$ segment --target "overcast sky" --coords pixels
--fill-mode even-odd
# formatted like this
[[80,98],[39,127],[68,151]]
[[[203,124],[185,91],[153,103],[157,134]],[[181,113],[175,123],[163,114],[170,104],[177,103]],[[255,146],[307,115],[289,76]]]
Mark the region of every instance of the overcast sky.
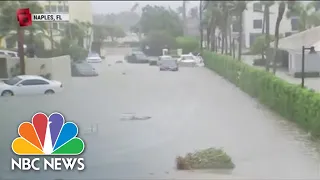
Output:
[[[139,9],[144,6],[149,4],[150,5],[159,5],[168,7],[169,6],[173,9],[175,9],[182,5],[182,1],[92,1],[92,4],[94,13],[117,13],[123,11],[130,11],[131,7],[137,2],[139,3]],[[187,6],[189,7],[188,9],[195,6],[198,6],[199,2],[200,1],[190,1]]]

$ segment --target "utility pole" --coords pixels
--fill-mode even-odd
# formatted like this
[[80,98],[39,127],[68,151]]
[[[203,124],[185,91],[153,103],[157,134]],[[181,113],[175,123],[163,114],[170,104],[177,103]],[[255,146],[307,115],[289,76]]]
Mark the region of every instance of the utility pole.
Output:
[[25,62],[24,45],[24,30],[22,26],[21,28],[19,24],[17,24],[18,36],[18,53],[20,60],[20,74],[23,75],[25,74]]
[[[53,29],[52,31],[53,26],[52,28],[53,24],[52,22],[49,22],[49,27],[50,39],[51,45],[51,49],[52,51],[54,47],[53,36],[53,31],[52,33]],[[51,15],[52,13],[51,4],[51,0],[48,1],[49,5],[49,11]]]

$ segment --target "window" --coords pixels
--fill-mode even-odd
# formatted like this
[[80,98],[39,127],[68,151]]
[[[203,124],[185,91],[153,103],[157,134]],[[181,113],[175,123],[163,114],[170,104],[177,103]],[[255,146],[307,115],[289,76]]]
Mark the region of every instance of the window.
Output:
[[65,13],[69,13],[69,7],[67,6],[65,6],[64,11]]
[[62,5],[59,5],[58,7],[58,11],[59,13],[63,13],[64,11],[64,9]]
[[53,13],[57,12],[57,6],[55,5],[51,5],[51,12]]
[[43,80],[35,79],[29,79],[31,80],[26,80],[22,81],[22,83],[21,84],[25,86],[34,85],[42,85],[49,84],[49,83]]
[[58,29],[58,23],[52,23],[52,28],[54,29]]
[[253,6],[253,11],[256,12],[262,12],[263,11],[262,6],[262,4],[258,2],[256,3],[254,3]]
[[261,29],[262,27],[262,20],[253,20],[253,28],[256,29]]
[[292,18],[291,21],[291,27],[292,31],[295,31],[299,30],[299,19],[297,18]]
[[4,52],[0,52],[1,55],[5,55],[5,53]]
[[50,13],[50,6],[48,5],[45,6],[45,11],[46,13]]
[[234,22],[232,25],[232,31],[235,32],[239,32],[240,29],[239,24],[240,23]]

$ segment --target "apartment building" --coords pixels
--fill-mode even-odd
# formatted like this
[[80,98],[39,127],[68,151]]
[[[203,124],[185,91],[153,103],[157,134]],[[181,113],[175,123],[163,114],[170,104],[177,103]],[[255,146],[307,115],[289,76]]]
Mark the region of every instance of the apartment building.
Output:
[[[75,22],[75,20],[92,23],[93,21],[93,13],[92,6],[90,1],[39,1],[39,2],[44,8],[45,13],[54,13],[69,14],[69,18],[70,22]],[[59,42],[63,37],[61,31],[62,30],[64,30],[65,26],[68,23],[64,22],[52,22],[51,25],[55,30],[53,30],[53,39]],[[84,40],[84,45],[91,44],[87,42],[92,42],[93,36],[93,34],[91,38],[85,38]],[[45,38],[45,47],[47,48],[51,48],[51,44],[49,40]],[[90,47],[86,47],[84,48],[88,48]]]
[[[262,34],[263,22],[263,11],[264,7],[261,5],[259,1],[248,1],[247,8],[248,9],[244,11],[243,16],[243,37],[244,47],[246,48],[250,48],[250,47],[254,42],[256,38]],[[292,34],[293,33],[298,32],[298,19],[296,18],[291,18],[289,19],[285,17],[286,12],[285,12],[282,20],[280,25],[279,32],[281,34],[284,36],[288,36]],[[270,8],[270,34],[275,34],[275,28],[278,12],[278,2],[277,2],[272,6]],[[238,36],[238,32],[239,28],[237,27],[235,22],[232,27],[233,35],[234,37]]]

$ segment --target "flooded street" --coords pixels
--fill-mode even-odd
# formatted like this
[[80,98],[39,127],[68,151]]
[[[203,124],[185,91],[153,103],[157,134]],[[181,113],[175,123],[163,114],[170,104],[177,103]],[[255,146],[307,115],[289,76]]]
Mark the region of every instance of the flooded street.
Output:
[[[73,78],[71,84],[67,85],[64,92],[51,96],[0,98],[0,111],[2,119],[0,143],[1,158],[0,177],[4,179],[34,179],[49,180],[58,178],[69,179],[194,179],[208,178],[212,179],[279,178],[299,178],[320,179],[319,161],[316,144],[309,141],[306,133],[301,132],[293,125],[267,110],[247,95],[211,71],[205,68],[182,68],[177,72],[160,72],[158,67],[145,64],[114,64],[116,60],[123,59],[123,55],[112,55],[106,57],[106,62],[96,65],[100,73],[100,77],[80,78]],[[11,142],[17,135],[17,126],[23,121],[30,121],[33,114],[38,111],[49,113],[58,111],[64,114],[67,121],[72,121],[78,124],[80,137],[86,142],[86,149],[82,156],[85,158],[86,168],[85,172],[30,172],[24,173],[10,170],[10,158],[14,156],[10,149]],[[175,167],[175,157],[192,151],[210,147],[222,147],[232,157],[236,167],[232,172],[176,172]],[[129,120],[125,121],[121,120],[123,113],[133,113],[139,116],[150,116],[150,119],[138,121]]]

